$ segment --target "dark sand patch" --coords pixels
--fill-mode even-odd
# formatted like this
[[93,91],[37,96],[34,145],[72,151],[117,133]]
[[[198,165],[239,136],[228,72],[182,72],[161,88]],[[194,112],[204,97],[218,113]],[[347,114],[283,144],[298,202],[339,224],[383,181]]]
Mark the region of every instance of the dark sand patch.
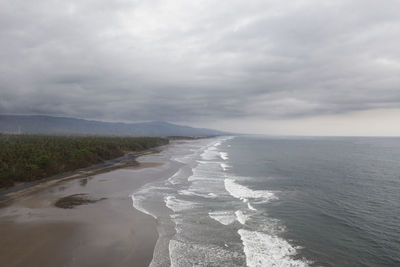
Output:
[[87,196],[87,194],[75,194],[64,197],[63,197],[58,200],[53,205],[59,208],[68,209],[74,208],[76,206],[93,203],[106,199],[107,198],[92,199]]

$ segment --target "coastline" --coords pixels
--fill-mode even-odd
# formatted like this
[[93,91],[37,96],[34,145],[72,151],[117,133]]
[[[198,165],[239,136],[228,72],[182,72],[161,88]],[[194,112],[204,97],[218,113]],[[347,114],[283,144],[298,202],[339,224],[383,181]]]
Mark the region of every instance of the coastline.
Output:
[[0,208],[8,205],[14,200],[28,194],[34,193],[39,190],[55,185],[58,183],[74,179],[84,178],[90,176],[108,172],[122,168],[135,168],[146,167],[146,164],[140,164],[137,160],[139,157],[161,152],[166,147],[164,146],[157,147],[137,152],[127,152],[125,155],[83,168],[63,173],[62,173],[35,181],[22,183],[9,188],[0,188]]
[[[0,209],[0,247],[2,251],[0,258],[0,266],[133,266],[148,266],[153,257],[153,252],[158,238],[157,221],[151,216],[143,213],[132,206],[130,194],[145,184],[170,174],[171,170],[165,166],[168,162],[143,162],[137,161],[138,157],[159,152],[163,147],[129,154],[122,157],[57,177],[52,177],[33,185],[28,185],[24,188],[3,195],[7,195],[6,200],[1,201],[2,205]],[[76,195],[83,195],[91,201],[79,203],[71,208],[64,208],[56,207],[55,203],[64,197],[70,197]]]

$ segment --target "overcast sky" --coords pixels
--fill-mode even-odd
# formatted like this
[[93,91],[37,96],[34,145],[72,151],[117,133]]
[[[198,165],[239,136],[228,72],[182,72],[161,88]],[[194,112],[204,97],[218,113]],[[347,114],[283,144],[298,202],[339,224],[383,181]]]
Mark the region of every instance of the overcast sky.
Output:
[[52,1],[0,0],[0,113],[15,114],[42,114],[114,121],[137,121],[162,120],[184,124],[250,133],[320,135],[400,135],[400,0],[337,0],[331,1],[311,0],[213,1],[193,0],[142,0],[86,0]]

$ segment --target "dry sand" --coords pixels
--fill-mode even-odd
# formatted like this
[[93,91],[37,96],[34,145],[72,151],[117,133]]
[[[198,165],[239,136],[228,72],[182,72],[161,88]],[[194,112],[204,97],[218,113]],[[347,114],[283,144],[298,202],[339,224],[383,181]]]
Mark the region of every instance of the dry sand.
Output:
[[[152,217],[140,212],[132,207],[130,196],[132,192],[151,180],[158,179],[163,176],[163,171],[168,176],[168,169],[163,167],[158,163],[147,163],[136,165],[130,165],[128,169],[119,169],[109,172],[92,176],[57,182],[39,186],[39,190],[28,189],[28,193],[20,194],[14,199],[12,203],[0,209],[0,266],[39,266],[43,267],[66,266],[148,266],[152,258],[154,247],[158,237],[156,220]],[[78,194],[86,201],[79,203],[79,199],[71,207],[65,208],[56,207],[55,203],[62,198]]]

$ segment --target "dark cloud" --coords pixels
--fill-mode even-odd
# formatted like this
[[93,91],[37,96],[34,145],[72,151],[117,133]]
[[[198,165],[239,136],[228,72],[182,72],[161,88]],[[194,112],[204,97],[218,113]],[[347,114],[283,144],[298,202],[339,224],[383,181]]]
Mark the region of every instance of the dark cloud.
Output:
[[62,1],[46,0],[40,1],[0,0],[0,112],[5,113],[62,115],[110,120],[136,121],[141,120],[166,120],[178,122],[203,122],[227,119],[282,119],[308,117],[326,114],[345,114],[349,112],[376,109],[400,109],[400,52],[400,32],[399,1],[389,0],[382,2],[369,0],[337,1],[298,0],[285,3],[281,1],[156,1],[111,1],[98,0]]

